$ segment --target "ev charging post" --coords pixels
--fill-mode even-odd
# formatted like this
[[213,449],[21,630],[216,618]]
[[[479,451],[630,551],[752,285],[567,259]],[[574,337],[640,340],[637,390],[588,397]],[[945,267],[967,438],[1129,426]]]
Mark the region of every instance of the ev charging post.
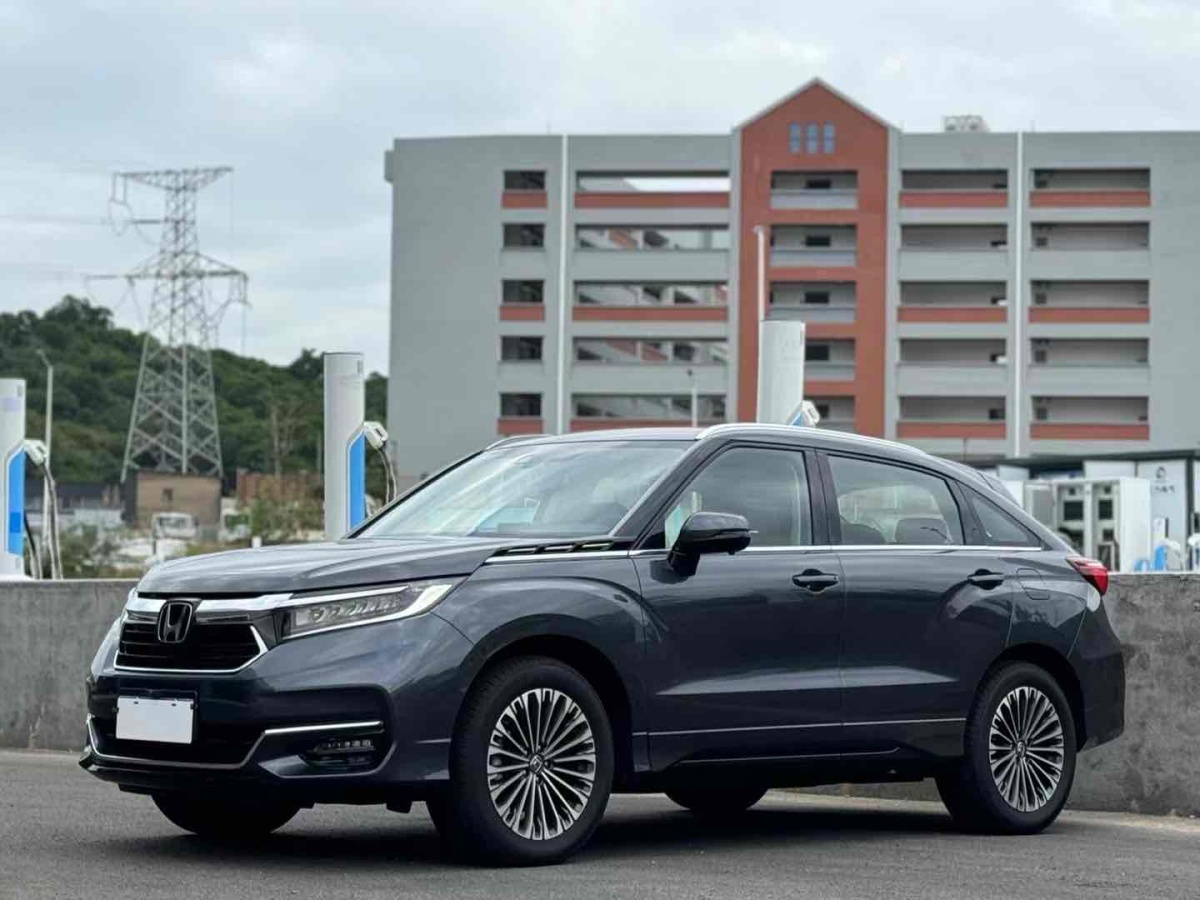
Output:
[[336,352],[324,354],[324,530],[326,540],[337,540],[366,518],[366,437],[364,433],[365,399],[364,359],[362,353]]
[[0,579],[16,579],[24,577],[24,510],[26,385],[24,379],[0,378],[0,512],[4,513],[0,525]]

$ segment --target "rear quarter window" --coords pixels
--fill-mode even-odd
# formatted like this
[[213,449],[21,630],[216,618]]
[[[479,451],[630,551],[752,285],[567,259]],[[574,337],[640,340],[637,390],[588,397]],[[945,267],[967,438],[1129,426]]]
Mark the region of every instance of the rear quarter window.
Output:
[[970,504],[983,531],[987,544],[995,546],[1040,547],[1042,543],[1031,531],[994,503],[969,489],[966,493]]

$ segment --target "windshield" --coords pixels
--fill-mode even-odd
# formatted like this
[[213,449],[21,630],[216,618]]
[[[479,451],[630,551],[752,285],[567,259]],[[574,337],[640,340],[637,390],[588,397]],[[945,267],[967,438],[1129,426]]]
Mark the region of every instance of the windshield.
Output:
[[498,536],[579,537],[609,534],[644,494],[688,450],[689,442],[638,441],[540,444],[498,449],[482,454],[453,469],[389,511],[363,531],[362,537],[455,536]]

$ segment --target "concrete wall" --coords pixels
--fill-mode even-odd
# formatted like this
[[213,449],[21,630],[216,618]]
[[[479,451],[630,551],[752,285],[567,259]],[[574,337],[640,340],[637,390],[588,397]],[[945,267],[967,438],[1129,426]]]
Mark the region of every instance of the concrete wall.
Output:
[[110,580],[60,582],[0,583],[0,747],[39,749],[81,749],[83,745],[84,683],[92,657],[123,605],[134,582]]
[[[1119,740],[1081,755],[1070,805],[1077,808],[1165,813],[1200,814],[1200,666],[1200,575],[1123,575],[1114,577],[1109,599],[1126,652],[1128,685],[1126,733]],[[0,585],[0,747],[72,749],[82,746],[83,683],[92,655],[123,604],[132,583],[112,580]],[[936,799],[931,781],[916,785],[854,786],[854,793]]]

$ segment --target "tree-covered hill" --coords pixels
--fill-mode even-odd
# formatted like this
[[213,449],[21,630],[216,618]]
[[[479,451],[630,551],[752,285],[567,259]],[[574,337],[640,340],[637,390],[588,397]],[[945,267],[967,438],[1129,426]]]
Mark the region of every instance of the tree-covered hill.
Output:
[[[42,315],[27,311],[0,315],[0,377],[23,377],[27,383],[27,435],[42,437],[46,370],[36,351],[40,348],[55,366],[53,471],[59,481],[113,481],[119,478],[142,347],[142,334],[114,326],[110,310],[69,295]],[[315,470],[322,433],[322,361],[319,351],[305,349],[289,366],[279,366],[222,350],[214,351],[213,360],[223,460],[229,487],[238,468],[267,472]],[[366,383],[367,418],[385,421],[386,377],[372,373]]]

